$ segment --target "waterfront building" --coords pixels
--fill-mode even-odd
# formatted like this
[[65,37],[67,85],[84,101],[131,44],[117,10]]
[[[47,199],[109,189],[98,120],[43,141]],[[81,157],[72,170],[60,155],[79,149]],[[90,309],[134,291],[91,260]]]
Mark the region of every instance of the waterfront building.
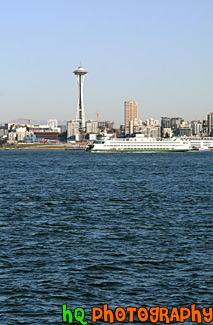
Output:
[[120,132],[125,132],[125,126],[126,125],[122,124],[120,126]]
[[190,123],[187,121],[183,121],[180,126],[180,127],[185,128],[190,128],[191,127],[191,123]]
[[49,128],[53,130],[58,128],[58,121],[55,119],[49,119],[48,121],[47,119],[47,124],[49,127]]
[[165,128],[171,128],[171,118],[169,117],[161,117],[161,125],[162,129]]
[[174,131],[175,134],[177,130],[184,121],[181,117],[175,117],[171,118],[171,125],[170,123],[172,131]]
[[8,129],[4,128],[6,127],[1,126],[0,131],[0,138],[4,137],[5,135],[7,138],[8,133]]
[[79,133],[79,122],[75,120],[69,120],[71,121],[67,121],[67,137],[68,141],[71,137],[76,137]]
[[26,127],[18,127],[16,130],[16,138],[18,142],[23,142],[24,140],[25,135],[26,131]]
[[123,124],[121,124],[119,128],[120,129],[115,129],[116,133],[116,138],[120,137],[124,137],[125,135],[125,125]]
[[169,117],[161,117],[161,136],[164,137],[168,137],[170,135],[171,131],[171,118]]
[[60,125],[59,127],[61,131],[61,133],[63,133],[67,131],[67,126],[65,125]]
[[8,135],[8,142],[15,142],[16,140],[17,135],[16,132],[12,131],[13,132],[9,132]]
[[171,131],[171,128],[161,128],[161,136],[164,137],[170,137],[171,133],[172,129]]
[[213,136],[213,112],[212,112],[208,114],[207,117],[208,131],[209,136]]
[[199,121],[192,121],[191,123],[192,131],[192,135],[199,136],[202,134],[202,123]]
[[108,121],[98,121],[98,128],[101,132],[102,131],[106,129],[114,129],[114,122]]
[[81,129],[85,127],[85,114],[84,110],[83,93],[83,89],[84,77],[88,72],[80,66],[79,66],[77,70],[73,71],[73,72],[77,77],[78,85],[79,89],[79,93],[77,107],[76,116],[76,120],[79,124],[79,129]]
[[160,138],[161,136],[161,128],[158,124],[158,127],[157,125],[151,128],[151,132],[150,137],[155,138]]
[[24,142],[27,143],[34,143],[38,142],[43,143],[41,142],[45,139],[38,139],[36,138],[36,134],[35,134],[31,132],[26,132],[24,139]]
[[30,126],[30,130],[34,132],[44,132],[50,130],[50,129],[49,125],[36,125],[31,128]]
[[39,132],[34,132],[34,135],[35,133],[37,139],[47,140],[58,141],[59,139],[59,132],[49,131],[43,131]]
[[151,119],[147,119],[145,122],[145,125],[148,126],[159,126],[159,121],[157,120],[152,119],[154,118],[149,118]]
[[137,102],[133,101],[125,101],[124,106],[124,111],[125,129],[125,135],[129,135],[130,134],[129,123],[131,121],[138,118],[138,106]]
[[129,133],[130,135],[134,134],[141,133],[141,131],[144,127],[142,120],[138,120],[136,117],[134,120],[130,120],[129,123]]
[[90,134],[93,133],[98,133],[98,122],[93,120],[90,120],[86,121],[86,133]]
[[144,137],[151,138],[149,137],[154,138],[160,138],[161,136],[161,128],[160,126],[148,125],[149,126],[145,126],[143,130],[140,133],[144,135]]
[[134,120],[130,120],[129,123],[129,135],[133,135],[134,131]]
[[190,127],[185,126],[181,126],[179,129],[179,136],[184,136],[188,137],[192,136],[192,128]]
[[208,124],[207,120],[203,120],[202,125],[202,136],[208,136]]

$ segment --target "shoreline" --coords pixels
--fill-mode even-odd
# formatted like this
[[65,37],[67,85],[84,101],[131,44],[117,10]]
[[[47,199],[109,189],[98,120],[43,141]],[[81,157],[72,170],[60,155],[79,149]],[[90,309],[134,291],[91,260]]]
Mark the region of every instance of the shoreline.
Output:
[[37,144],[33,145],[26,144],[26,145],[21,144],[21,145],[14,146],[8,147],[4,147],[0,148],[0,151],[11,151],[18,150],[22,151],[33,150],[41,150],[39,151],[46,150],[85,150],[85,148],[83,147],[75,147],[68,145],[64,144],[58,145],[54,144],[42,145],[39,144],[38,146]]

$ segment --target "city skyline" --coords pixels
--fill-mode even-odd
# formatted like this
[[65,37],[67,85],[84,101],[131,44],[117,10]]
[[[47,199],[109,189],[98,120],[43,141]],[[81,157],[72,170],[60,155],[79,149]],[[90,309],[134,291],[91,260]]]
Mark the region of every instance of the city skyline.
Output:
[[[51,119],[66,120],[75,119],[77,94],[76,81],[72,73],[81,60],[83,66],[90,71],[84,91],[85,119],[95,119],[98,110],[100,120],[113,120],[117,126],[124,123],[123,114],[123,102],[131,100],[138,102],[138,118],[144,120],[151,117],[158,119],[162,116],[180,116],[187,120],[203,120],[212,109],[212,61],[213,45],[211,34],[213,23],[211,17],[213,6],[212,1],[159,1],[136,1],[131,2],[123,1],[101,3],[92,0],[89,5],[85,0],[80,4],[64,0],[60,2],[48,1],[29,2],[22,0],[17,3],[13,0],[1,4],[0,21],[1,38],[3,50],[0,54],[0,59],[2,63],[0,83],[0,97],[1,115],[0,122],[4,123],[20,116],[31,119]],[[78,29],[78,12],[81,12],[82,24]]]

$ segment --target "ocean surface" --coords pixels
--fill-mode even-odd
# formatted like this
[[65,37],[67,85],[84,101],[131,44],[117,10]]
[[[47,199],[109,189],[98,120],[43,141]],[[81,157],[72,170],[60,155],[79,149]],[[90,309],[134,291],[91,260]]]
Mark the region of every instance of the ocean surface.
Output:
[[[149,308],[153,306],[187,306],[195,303],[197,308],[212,306],[213,299],[213,152],[167,153],[87,153],[83,151],[0,151],[0,325],[31,324],[62,324],[62,305],[67,303],[67,308],[73,310],[77,307],[85,308],[85,320],[91,325],[91,307],[108,304],[110,308],[133,306]],[[101,320],[96,324],[104,324]],[[188,321],[184,324],[192,324]]]

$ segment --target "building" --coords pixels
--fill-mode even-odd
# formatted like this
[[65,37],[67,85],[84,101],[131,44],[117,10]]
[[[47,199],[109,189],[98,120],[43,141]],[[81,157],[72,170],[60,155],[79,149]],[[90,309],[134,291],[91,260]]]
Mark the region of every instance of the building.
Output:
[[60,125],[59,127],[61,131],[61,133],[63,133],[67,131],[67,125]]
[[155,126],[151,128],[151,132],[150,137],[155,138],[160,138],[161,136],[161,128],[158,124],[158,126]]
[[129,121],[129,135],[140,133],[141,133],[141,131],[144,127],[142,120],[138,120],[137,118],[134,119]]
[[12,131],[8,133],[8,142],[16,142],[17,138],[17,136],[16,132]]
[[171,118],[169,117],[161,117],[161,126],[162,130],[164,128],[171,128]]
[[24,139],[24,142],[27,143],[42,143],[44,140],[44,138],[38,138],[35,136],[37,135],[31,132],[26,132]]
[[202,134],[202,123],[199,121],[192,121],[191,123],[192,131],[192,135],[197,136],[201,136]]
[[98,128],[101,132],[102,131],[106,129],[114,129],[114,122],[108,121],[98,121]]
[[23,142],[24,140],[25,135],[26,131],[26,127],[18,127],[16,130],[16,138],[18,142]]
[[161,127],[159,126],[151,126],[153,125],[149,126],[149,124],[147,127],[146,125],[141,133],[145,135],[143,136],[150,138],[148,137],[155,138],[160,138],[161,136]]
[[172,132],[171,128],[161,128],[161,135],[163,138],[167,138],[171,136],[171,132]]
[[59,134],[58,132],[50,131],[42,131],[44,132],[40,131],[42,132],[34,132],[34,135],[35,133],[37,139],[47,140],[58,141],[59,139]]
[[125,131],[125,135],[129,135],[130,134],[129,123],[131,121],[138,118],[138,106],[137,102],[133,101],[125,101],[124,106],[124,113]]
[[181,126],[179,129],[179,136],[183,136],[190,137],[192,136],[192,128],[190,127],[185,126]]
[[75,120],[69,120],[71,121],[67,121],[67,139],[70,140],[74,137],[76,138],[77,135],[78,137],[79,133],[79,122]]
[[169,137],[171,133],[171,118],[169,117],[161,117],[161,136],[164,137]]
[[209,136],[213,136],[213,112],[212,112],[208,114],[207,117],[208,130],[208,134]]
[[91,134],[98,133],[98,122],[93,120],[89,120],[87,121],[86,122],[86,133]]
[[208,136],[208,121],[207,120],[203,120],[202,125],[202,136]]
[[166,137],[170,136],[171,132],[172,132],[173,135],[179,135],[179,128],[182,127],[191,127],[188,122],[184,122],[183,118],[179,117],[161,117],[161,135],[162,137]]
[[159,126],[159,121],[152,118],[149,119],[148,119],[145,121],[145,125],[148,126]]
[[0,138],[1,138],[8,135],[8,129],[2,126],[0,128]]
[[58,121],[55,119],[49,119],[48,121],[47,119],[47,124],[49,127],[49,128],[53,130],[58,128]]
[[171,118],[171,127],[172,131],[174,131],[175,134],[178,129],[179,129],[180,125],[185,121],[180,117],[175,117]]

